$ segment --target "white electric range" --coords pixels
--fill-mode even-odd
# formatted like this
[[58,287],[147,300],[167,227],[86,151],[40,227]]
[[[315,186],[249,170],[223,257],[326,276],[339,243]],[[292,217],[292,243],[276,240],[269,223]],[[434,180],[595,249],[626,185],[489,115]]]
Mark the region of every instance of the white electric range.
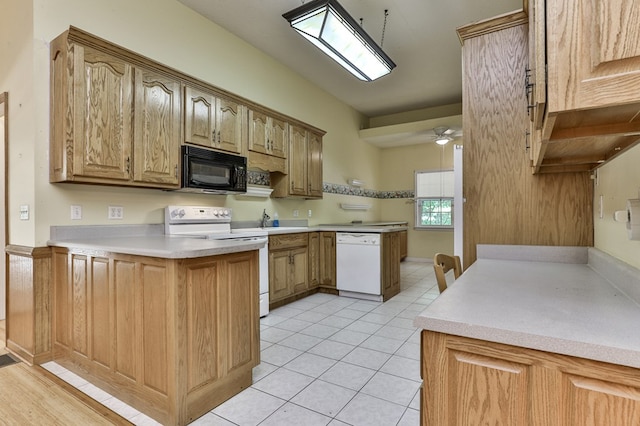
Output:
[[259,252],[259,272],[260,314],[261,318],[269,313],[269,297],[268,246],[268,234],[266,230],[260,228],[236,229],[231,229],[232,210],[228,208],[203,206],[166,206],[165,211],[165,235],[171,236],[213,239],[220,240],[245,240],[265,241],[265,246]]

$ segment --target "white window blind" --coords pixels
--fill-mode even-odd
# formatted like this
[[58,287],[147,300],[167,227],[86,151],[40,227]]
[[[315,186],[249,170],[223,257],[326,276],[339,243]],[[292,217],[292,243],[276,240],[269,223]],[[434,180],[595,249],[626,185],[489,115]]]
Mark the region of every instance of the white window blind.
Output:
[[442,198],[454,197],[454,174],[453,170],[446,170],[442,171],[436,171],[416,172],[416,189],[415,198],[435,198],[444,197]]

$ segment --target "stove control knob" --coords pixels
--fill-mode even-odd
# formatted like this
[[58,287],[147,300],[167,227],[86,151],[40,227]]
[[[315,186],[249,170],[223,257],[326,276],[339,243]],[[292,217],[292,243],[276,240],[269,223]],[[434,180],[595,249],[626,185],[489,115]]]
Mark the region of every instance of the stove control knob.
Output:
[[219,210],[215,209],[213,211],[213,215],[215,216],[219,216],[220,212]]
[[178,216],[181,218],[185,216],[186,213],[184,209],[180,209],[179,213],[178,211]]
[[223,212],[223,215],[227,217],[231,216],[230,215],[230,211],[227,209],[226,208]]

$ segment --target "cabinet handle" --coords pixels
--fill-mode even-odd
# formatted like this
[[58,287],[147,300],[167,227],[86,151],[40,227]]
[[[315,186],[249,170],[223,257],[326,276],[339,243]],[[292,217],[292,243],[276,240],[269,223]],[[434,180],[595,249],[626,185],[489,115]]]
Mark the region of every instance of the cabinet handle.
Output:
[[528,152],[530,148],[529,139],[531,134],[529,130],[525,130],[525,152]]
[[130,173],[130,157],[127,157],[126,162],[126,173]]
[[211,138],[213,143],[215,144],[216,140],[216,131],[215,128],[212,132]]
[[217,143],[220,144],[221,142],[221,134],[220,130],[218,130],[217,135],[218,135],[217,139]]
[[176,163],[174,170],[174,176],[177,180],[178,176],[178,167]]

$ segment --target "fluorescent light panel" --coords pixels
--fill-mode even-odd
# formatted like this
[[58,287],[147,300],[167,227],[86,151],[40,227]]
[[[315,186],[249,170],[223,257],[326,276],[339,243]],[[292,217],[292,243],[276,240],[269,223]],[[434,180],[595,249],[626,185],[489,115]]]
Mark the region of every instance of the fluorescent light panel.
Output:
[[391,72],[396,65],[346,11],[336,0],[314,0],[282,15],[296,31],[355,76],[364,81],[373,81]]

